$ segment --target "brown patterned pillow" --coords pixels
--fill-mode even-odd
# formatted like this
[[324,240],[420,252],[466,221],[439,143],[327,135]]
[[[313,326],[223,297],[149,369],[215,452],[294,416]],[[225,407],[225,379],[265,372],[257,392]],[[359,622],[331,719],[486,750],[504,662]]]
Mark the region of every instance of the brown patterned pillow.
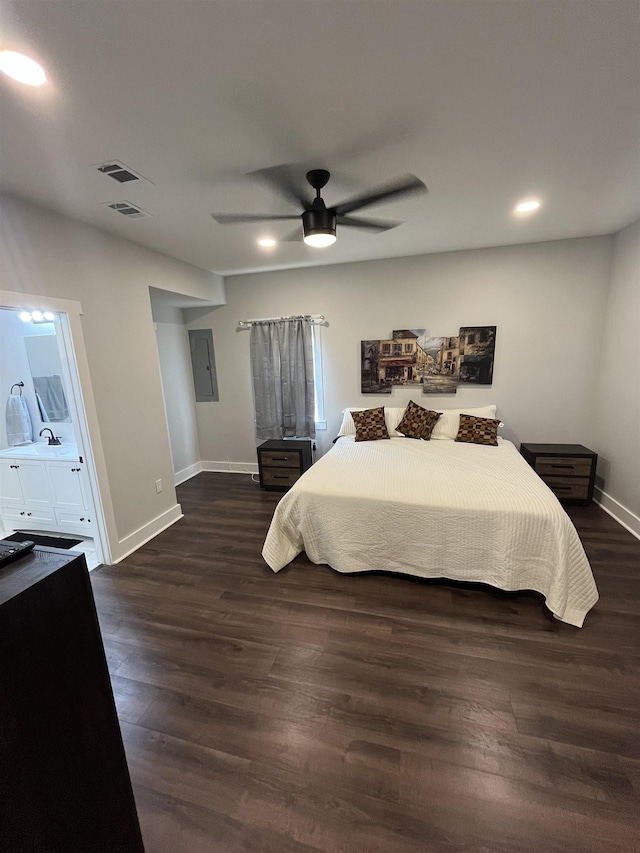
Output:
[[454,441],[490,445],[497,446],[497,429],[501,422],[496,419],[478,417],[466,414],[460,414],[460,422],[458,432]]
[[356,431],[355,441],[367,441],[383,439],[390,439],[387,429],[384,414],[384,407],[379,407],[362,411],[355,411],[351,413],[355,425]]
[[402,420],[395,429],[410,438],[429,440],[433,429],[437,421],[440,417],[440,413],[425,409],[412,401],[410,401],[405,411]]

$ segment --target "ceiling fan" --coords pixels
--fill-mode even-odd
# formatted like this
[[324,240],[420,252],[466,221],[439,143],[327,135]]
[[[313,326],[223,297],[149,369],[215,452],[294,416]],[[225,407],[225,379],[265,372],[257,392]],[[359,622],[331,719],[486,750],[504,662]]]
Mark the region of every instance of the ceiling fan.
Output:
[[265,180],[286,199],[303,208],[303,213],[295,215],[210,214],[218,224],[227,224],[300,219],[302,224],[302,233],[298,227],[284,241],[303,240],[308,245],[316,247],[326,247],[336,242],[336,229],[338,225],[363,229],[378,233],[389,230],[401,224],[400,222],[362,219],[348,215],[352,212],[371,205],[394,200],[409,194],[427,192],[427,188],[423,182],[413,175],[407,175],[388,184],[328,208],[320,194],[330,179],[330,172],[324,169],[314,169],[306,172],[306,180],[315,192],[315,198],[310,198],[306,187],[302,186],[289,166],[276,166],[250,173]]

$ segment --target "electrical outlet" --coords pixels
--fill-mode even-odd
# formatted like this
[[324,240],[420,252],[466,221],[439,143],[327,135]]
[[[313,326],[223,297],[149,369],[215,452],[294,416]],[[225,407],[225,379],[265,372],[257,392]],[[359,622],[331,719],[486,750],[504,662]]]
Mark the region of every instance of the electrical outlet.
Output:
[[155,481],[157,495],[163,491],[163,486],[162,479],[159,479]]

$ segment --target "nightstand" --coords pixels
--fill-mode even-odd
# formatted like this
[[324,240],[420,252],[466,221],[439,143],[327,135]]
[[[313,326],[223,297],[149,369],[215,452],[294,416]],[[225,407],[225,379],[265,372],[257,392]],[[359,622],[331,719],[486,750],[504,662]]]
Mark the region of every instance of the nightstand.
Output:
[[265,442],[257,448],[260,484],[261,488],[268,490],[286,490],[312,465],[311,444],[310,440],[277,440],[273,439]]
[[597,454],[582,445],[570,444],[539,444],[521,443],[520,453],[560,500],[572,503],[587,503],[592,500],[597,461]]

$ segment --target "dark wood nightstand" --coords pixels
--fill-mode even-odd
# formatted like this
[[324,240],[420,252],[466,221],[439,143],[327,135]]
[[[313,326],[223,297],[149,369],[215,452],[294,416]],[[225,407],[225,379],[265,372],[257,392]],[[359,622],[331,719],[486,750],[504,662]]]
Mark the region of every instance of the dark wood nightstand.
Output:
[[260,486],[267,490],[287,490],[312,464],[311,444],[309,440],[269,440],[260,445],[257,449],[259,469]]
[[570,503],[587,503],[592,500],[598,455],[582,445],[570,444],[541,444],[521,443],[520,450],[522,455],[560,500]]

